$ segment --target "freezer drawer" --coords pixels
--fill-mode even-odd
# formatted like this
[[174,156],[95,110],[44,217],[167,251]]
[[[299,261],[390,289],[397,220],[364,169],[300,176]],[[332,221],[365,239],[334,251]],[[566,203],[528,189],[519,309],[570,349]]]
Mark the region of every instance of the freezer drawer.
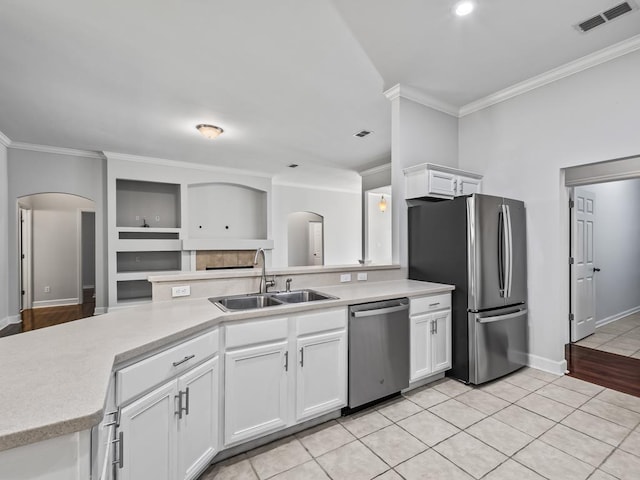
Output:
[[518,369],[526,364],[528,347],[528,313],[526,308],[514,309],[480,313],[469,313],[470,347],[469,383],[480,384],[501,377]]

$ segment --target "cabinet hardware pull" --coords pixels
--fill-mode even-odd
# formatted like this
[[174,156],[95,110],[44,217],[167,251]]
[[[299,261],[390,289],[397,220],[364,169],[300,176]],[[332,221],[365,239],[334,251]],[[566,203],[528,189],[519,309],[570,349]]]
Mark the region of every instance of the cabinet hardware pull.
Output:
[[304,347],[301,347],[300,350],[300,366],[303,367],[304,365]]
[[436,334],[437,336],[438,330],[438,324],[437,320],[435,320],[433,321],[434,327],[434,334]]
[[435,321],[433,320],[432,319],[431,324],[430,333],[433,334],[435,333],[435,329],[434,324],[435,326]]
[[103,427],[113,426],[111,425],[119,426],[120,422],[120,407],[118,407],[117,410],[109,412],[106,413],[105,416],[110,415],[114,415],[114,417],[113,421],[103,424]]
[[[185,412],[187,416],[189,413],[189,387],[187,387],[185,391],[179,391],[177,395],[173,397],[178,400],[178,409],[173,413],[177,414],[179,419],[183,418],[182,412]],[[183,404],[183,394],[186,398],[186,400]]]
[[123,432],[119,432],[119,437],[111,442],[113,443],[111,444],[118,444],[118,458],[113,461],[112,460],[112,465],[116,465],[119,467],[118,468],[122,469],[124,465],[123,454]]
[[437,302],[435,303],[429,304],[429,307],[434,307],[439,305],[440,303],[441,302]]
[[173,366],[176,367],[194,358],[195,356],[195,354],[191,354],[193,355],[185,356],[182,360],[175,362],[173,362]]
[[285,354],[285,366],[284,364],[285,371],[288,371],[288,351],[286,351]]

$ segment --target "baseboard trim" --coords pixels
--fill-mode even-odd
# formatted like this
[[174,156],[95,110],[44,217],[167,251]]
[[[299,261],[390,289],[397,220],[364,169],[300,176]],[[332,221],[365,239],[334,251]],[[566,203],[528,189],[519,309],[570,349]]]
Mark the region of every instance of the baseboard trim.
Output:
[[0,330],[1,330],[12,324],[18,324],[22,322],[21,316],[19,313],[18,315],[8,316],[4,318],[0,319]]
[[62,299],[58,299],[41,301],[34,301],[32,305],[33,309],[56,306],[76,305],[80,304],[79,299],[77,298],[66,298]]
[[638,306],[627,310],[596,321],[596,328],[603,326],[621,319],[627,316],[640,312],[640,306]]
[[566,359],[559,361],[557,361],[531,354],[528,354],[527,366],[558,375],[564,375],[567,370],[567,363]]
[[96,307],[94,310],[94,315],[99,315],[106,314],[107,312],[107,308],[103,307]]

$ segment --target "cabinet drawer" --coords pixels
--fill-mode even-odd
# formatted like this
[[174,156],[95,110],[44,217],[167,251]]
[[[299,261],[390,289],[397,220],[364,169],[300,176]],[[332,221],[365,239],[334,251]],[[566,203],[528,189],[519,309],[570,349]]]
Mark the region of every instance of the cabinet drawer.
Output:
[[288,318],[263,319],[258,319],[250,322],[226,326],[226,349],[232,348],[285,339],[288,337]]
[[116,396],[118,405],[185,371],[216,353],[219,348],[219,336],[218,329],[180,344],[120,370],[116,371]]
[[340,308],[336,309],[328,310],[315,313],[305,314],[296,318],[296,330],[297,336],[301,336],[311,334],[333,330],[342,329],[346,328],[347,322],[347,308]]
[[412,316],[431,311],[441,310],[442,309],[451,308],[451,293],[442,294],[415,298],[410,298],[410,315]]

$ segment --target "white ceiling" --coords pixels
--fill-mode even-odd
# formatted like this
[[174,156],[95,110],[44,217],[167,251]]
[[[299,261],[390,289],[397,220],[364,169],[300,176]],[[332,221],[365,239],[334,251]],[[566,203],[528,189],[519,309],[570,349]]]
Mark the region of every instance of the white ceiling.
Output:
[[[640,13],[636,11],[583,35],[571,26],[620,2],[616,0],[478,0],[477,12],[461,19],[451,14],[452,0],[313,0],[161,0],[111,1],[62,0],[47,3],[40,0],[0,0],[0,130],[13,141],[78,149],[119,152],[253,170],[274,174],[287,171],[288,163],[301,164],[299,169],[327,167],[358,170],[389,161],[391,106],[382,91],[400,82],[455,109],[499,90],[640,33]],[[208,122],[225,128],[225,133],[213,142],[200,137],[193,126]],[[351,136],[363,128],[376,133],[362,139]]]

